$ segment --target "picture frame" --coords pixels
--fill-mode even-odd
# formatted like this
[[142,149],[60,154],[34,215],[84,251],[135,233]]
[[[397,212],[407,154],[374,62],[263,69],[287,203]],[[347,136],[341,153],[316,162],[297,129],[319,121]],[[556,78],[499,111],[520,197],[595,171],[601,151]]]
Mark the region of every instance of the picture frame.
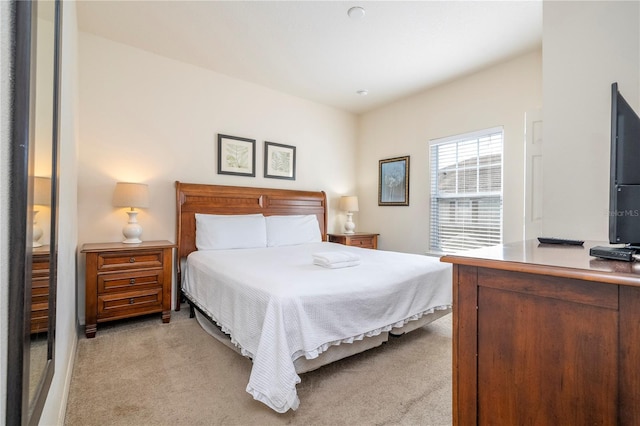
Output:
[[409,186],[410,156],[404,156],[380,160],[379,165],[378,206],[409,206]]
[[272,142],[265,141],[264,146],[264,178],[270,178],[295,180],[296,172],[296,147]]
[[255,177],[256,140],[222,134],[218,134],[218,174],[222,174]]

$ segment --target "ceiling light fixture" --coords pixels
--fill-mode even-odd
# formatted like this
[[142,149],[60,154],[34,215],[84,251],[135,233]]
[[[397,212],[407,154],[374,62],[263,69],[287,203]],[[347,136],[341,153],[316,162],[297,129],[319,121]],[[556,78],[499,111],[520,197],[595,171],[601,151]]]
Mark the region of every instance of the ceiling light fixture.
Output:
[[350,8],[347,13],[350,18],[356,20],[362,19],[365,15],[365,10],[364,8],[359,6],[355,6]]
[[366,96],[368,94],[368,90],[367,90],[361,89],[363,90],[358,90],[356,93],[361,96]]

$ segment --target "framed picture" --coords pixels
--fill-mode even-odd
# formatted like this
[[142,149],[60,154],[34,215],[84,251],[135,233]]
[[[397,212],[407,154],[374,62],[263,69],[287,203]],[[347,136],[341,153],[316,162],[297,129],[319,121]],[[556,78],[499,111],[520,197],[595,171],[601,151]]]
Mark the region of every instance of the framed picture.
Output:
[[265,141],[264,152],[264,177],[269,178],[273,178],[295,180],[296,164],[296,147]]
[[218,134],[218,174],[238,175],[255,177],[255,146],[256,142],[254,139],[250,139],[226,135],[222,134]]
[[381,206],[409,206],[409,156],[379,160],[379,173],[378,204]]

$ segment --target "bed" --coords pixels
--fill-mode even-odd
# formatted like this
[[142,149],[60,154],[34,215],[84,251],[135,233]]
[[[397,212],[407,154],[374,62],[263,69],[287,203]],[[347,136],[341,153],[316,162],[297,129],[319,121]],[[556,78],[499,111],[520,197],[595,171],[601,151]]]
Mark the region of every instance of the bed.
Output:
[[[198,321],[207,332],[231,348],[252,360],[252,369],[246,391],[255,398],[279,413],[297,409],[300,403],[295,390],[301,374],[340,359],[382,344],[392,334],[402,334],[424,325],[451,312],[451,266],[427,256],[351,247],[327,242],[327,200],[324,192],[196,184],[176,182],[177,210],[177,246],[176,267],[180,284],[177,311],[183,298],[198,311]],[[332,258],[350,261],[319,265],[319,261]]]

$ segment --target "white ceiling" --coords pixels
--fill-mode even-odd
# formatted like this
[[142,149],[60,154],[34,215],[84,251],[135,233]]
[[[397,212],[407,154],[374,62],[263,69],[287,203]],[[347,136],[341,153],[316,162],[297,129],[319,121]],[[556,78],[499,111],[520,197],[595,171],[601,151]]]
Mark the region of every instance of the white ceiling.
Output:
[[[181,1],[84,1],[76,2],[80,30],[296,96],[360,114],[400,98],[472,72],[542,46],[542,1]],[[362,6],[367,12],[361,20],[350,19],[346,13],[351,6]],[[368,96],[360,96],[356,92],[362,89],[368,90]]]

